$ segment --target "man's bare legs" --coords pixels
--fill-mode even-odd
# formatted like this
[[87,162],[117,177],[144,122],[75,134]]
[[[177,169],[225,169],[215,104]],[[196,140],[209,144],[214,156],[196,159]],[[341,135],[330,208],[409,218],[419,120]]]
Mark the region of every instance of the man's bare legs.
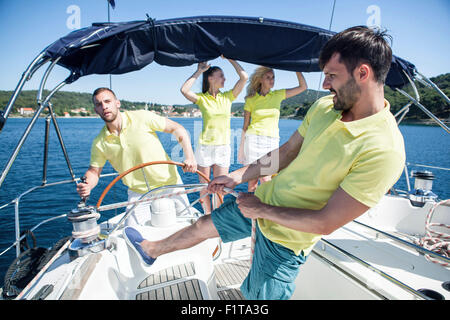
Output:
[[210,215],[206,215],[198,219],[195,224],[182,229],[173,234],[167,238],[157,241],[153,241],[143,240],[140,244],[146,254],[153,258],[156,258],[164,254],[183,249],[190,248],[201,242],[210,238],[219,237],[219,235],[213,223]]
[[[213,164],[215,165],[212,165],[213,171],[213,177],[216,178],[216,177],[228,174],[229,168],[230,167],[221,167],[217,165]],[[206,215],[210,214],[213,209],[211,203],[210,196],[209,195],[204,198],[203,197],[202,206],[203,210]],[[206,167],[198,166],[198,170],[205,175],[205,176],[209,178],[210,176],[211,171],[211,167]],[[210,181],[208,181],[201,176],[199,176],[199,179],[200,183],[207,183]],[[216,205],[219,204],[219,197],[215,194],[211,196],[213,196],[215,200]],[[200,193],[200,197],[201,197],[208,192],[204,190],[203,189]]]

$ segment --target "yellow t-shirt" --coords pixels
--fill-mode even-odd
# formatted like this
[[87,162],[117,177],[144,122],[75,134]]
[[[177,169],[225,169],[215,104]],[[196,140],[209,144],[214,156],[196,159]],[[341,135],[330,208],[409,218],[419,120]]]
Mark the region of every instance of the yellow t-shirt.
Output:
[[231,135],[230,125],[231,105],[233,100],[235,100],[232,90],[230,90],[223,93],[219,92],[215,98],[207,92],[205,93],[197,93],[198,97],[199,97],[195,104],[198,105],[202,114],[203,124],[202,132],[199,138],[200,144],[209,145],[226,145],[230,143],[230,133]]
[[[121,173],[139,164],[153,161],[170,160],[159,140],[156,131],[164,131],[166,124],[166,119],[149,111],[139,110],[141,111],[129,111],[121,112],[122,122],[122,128],[119,136],[110,133],[105,125],[93,142],[91,148],[91,157],[90,166],[102,168],[108,160],[117,172]],[[122,178],[122,182],[132,190],[132,191],[143,194],[149,191],[147,186],[146,179],[151,189],[166,185],[181,183],[181,179],[178,174],[176,166],[170,165],[162,164],[144,167],[145,177],[141,169],[135,170]]]
[[280,113],[280,107],[281,103],[286,97],[286,89],[281,89],[279,90],[271,91],[263,97],[257,93],[252,97],[246,99],[244,107],[244,110],[251,113],[251,122],[247,130],[247,133],[257,135],[275,137],[279,137],[279,129],[278,125]]
[[[324,207],[335,190],[340,187],[357,200],[369,207],[373,207],[399,178],[404,167],[405,159],[404,142],[395,120],[389,109],[389,104],[385,99],[385,109],[375,114],[359,120],[348,122],[341,121],[341,111],[333,110],[333,96],[327,96],[318,100],[310,109],[298,130],[305,140],[297,157],[272,180],[261,185],[256,190],[255,195],[264,203],[275,206],[301,208],[319,210]],[[261,230],[267,238],[292,250],[297,254],[303,250],[307,255],[322,235],[297,231],[277,224],[269,220],[257,219]]]

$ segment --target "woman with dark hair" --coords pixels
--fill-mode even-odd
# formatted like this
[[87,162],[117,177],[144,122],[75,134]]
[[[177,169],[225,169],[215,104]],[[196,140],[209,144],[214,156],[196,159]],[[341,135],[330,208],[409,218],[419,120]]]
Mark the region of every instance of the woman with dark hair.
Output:
[[[209,177],[211,172],[211,166],[213,169],[213,176],[216,177],[228,173],[231,152],[230,143],[230,126],[231,104],[242,91],[248,78],[247,74],[239,64],[235,60],[228,59],[237,72],[239,79],[231,90],[223,92],[219,90],[224,87],[225,78],[222,69],[216,66],[211,67],[207,62],[199,63],[196,72],[185,82],[181,88],[181,93],[190,101],[197,104],[202,114],[203,122],[203,127],[198,142],[195,153],[199,171]],[[196,80],[203,73],[202,89],[202,93],[194,93],[191,89]],[[211,205],[208,195],[204,200],[202,204],[205,214],[211,213]],[[205,183],[207,181],[200,177],[200,182]]]

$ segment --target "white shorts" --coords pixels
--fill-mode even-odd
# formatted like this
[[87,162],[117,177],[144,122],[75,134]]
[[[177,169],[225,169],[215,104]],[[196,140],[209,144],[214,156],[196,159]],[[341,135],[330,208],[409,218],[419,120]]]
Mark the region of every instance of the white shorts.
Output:
[[195,152],[195,157],[198,165],[204,167],[209,167],[213,165],[217,165],[221,167],[229,167],[230,165],[231,148],[229,144],[227,145],[205,145],[198,143]]
[[277,137],[264,136],[251,134],[245,134],[244,149],[244,165],[250,164],[262,157],[271,151],[278,148],[280,139]]
[[[151,221],[151,210],[150,203],[145,203],[143,204],[139,204],[134,208],[132,213],[128,217],[125,222],[125,226],[135,227],[139,225],[144,225]],[[177,216],[181,213],[181,215],[190,215],[192,208],[185,210],[184,209],[190,205],[187,194],[177,195],[169,198],[173,200],[175,205]],[[128,188],[128,202],[139,200],[142,196],[142,194],[133,191]],[[156,194],[168,194],[186,190],[183,188],[171,188],[169,189],[163,189]],[[133,205],[126,206],[128,211]]]

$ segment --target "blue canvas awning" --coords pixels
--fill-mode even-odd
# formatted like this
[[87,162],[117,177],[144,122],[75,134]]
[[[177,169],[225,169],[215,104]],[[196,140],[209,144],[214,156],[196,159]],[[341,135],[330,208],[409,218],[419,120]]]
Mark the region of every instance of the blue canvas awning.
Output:
[[[278,20],[261,18],[217,16],[201,16],[157,21],[153,20],[118,23],[98,23],[86,28],[77,30],[58,40],[45,49],[45,56],[54,59],[61,57],[58,64],[72,71],[71,82],[80,77],[91,74],[121,74],[141,69],[152,62],[167,66],[187,66],[192,64],[217,58],[222,54],[228,58],[258,65],[262,65],[282,70],[308,72],[320,71],[318,60],[321,48],[335,33],[327,30],[306,25]],[[386,84],[392,87],[401,87],[409,82],[402,70],[413,76],[415,67],[411,63],[394,56]]]

